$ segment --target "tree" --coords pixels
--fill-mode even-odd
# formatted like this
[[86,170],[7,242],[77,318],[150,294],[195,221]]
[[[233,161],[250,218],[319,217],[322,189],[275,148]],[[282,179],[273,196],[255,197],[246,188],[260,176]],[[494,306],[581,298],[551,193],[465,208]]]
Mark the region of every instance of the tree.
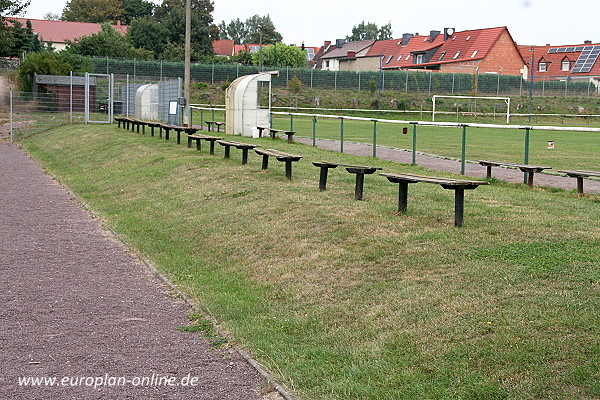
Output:
[[61,15],[56,13],[51,12],[47,12],[47,13],[43,15],[42,19],[47,20],[56,21],[60,21],[61,19]]
[[62,20],[79,22],[102,23],[109,22],[114,24],[119,20],[123,21],[125,17],[125,11],[121,0],[70,0],[63,9]]
[[13,39],[7,24],[7,18],[13,16],[21,15],[29,5],[29,0],[22,1],[18,0],[0,0],[0,53],[7,53],[13,45]]
[[155,56],[161,57],[169,41],[169,30],[162,24],[152,18],[147,17],[133,20],[127,32],[126,36],[129,42],[136,48],[142,48],[154,52]]
[[280,43],[283,39],[282,35],[276,31],[276,29],[269,15],[262,17],[258,15],[254,15],[246,20],[245,24],[248,31],[248,35],[245,43],[260,44],[258,43],[267,44],[271,44]]
[[148,18],[152,16],[154,8],[154,4],[148,1],[144,0],[122,0],[122,7],[125,12],[125,14],[123,22],[128,25],[131,25],[134,20],[142,18]]
[[99,33],[79,38],[71,42],[67,42],[69,52],[85,56],[104,56],[128,58],[149,59],[153,58],[153,54],[150,50],[137,49],[121,34],[114,29],[106,22]]
[[249,35],[248,28],[245,23],[237,18],[234,20],[230,21],[230,23],[226,25],[224,20],[218,25],[219,31],[219,35],[220,39],[227,39],[234,40],[234,43],[239,45],[247,43],[247,39]]
[[[212,13],[214,10],[214,4],[209,0],[192,0],[191,27],[192,59],[197,60],[203,56],[211,56],[213,52],[212,41],[218,38],[218,28],[213,22]],[[154,14],[155,18],[169,30],[169,41],[176,45],[180,44],[183,45],[185,41],[185,0],[163,0],[162,4],[156,8]]]
[[346,37],[347,41],[374,40],[387,40],[392,39],[391,23],[384,25],[380,28],[374,23],[370,22],[365,23],[363,20],[361,23],[356,26],[352,27],[352,34]]
[[[277,66],[302,67],[307,67],[307,58],[306,51],[294,46],[289,46],[278,42],[277,44],[265,46],[262,50],[262,65]],[[252,60],[253,64],[257,65],[259,64],[260,52],[258,51],[252,55]]]

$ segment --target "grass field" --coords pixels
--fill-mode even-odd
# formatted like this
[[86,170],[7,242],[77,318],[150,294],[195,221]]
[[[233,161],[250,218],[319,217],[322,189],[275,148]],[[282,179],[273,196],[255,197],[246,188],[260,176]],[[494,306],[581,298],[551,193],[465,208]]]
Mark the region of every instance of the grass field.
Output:
[[[600,169],[600,132],[578,132],[546,131],[532,129],[530,133],[529,164],[549,166],[555,169],[575,169],[596,170]],[[471,160],[482,159],[520,163],[524,162],[525,144],[525,130],[514,129],[467,128],[466,158]],[[463,128],[450,128],[417,126],[417,151],[448,157],[461,158]],[[408,149],[412,149],[413,126],[379,122],[377,123],[376,140],[377,145]],[[370,121],[344,120],[344,141],[373,143],[374,131],[374,123]],[[273,120],[273,127],[289,130],[292,125],[298,136],[313,137],[313,119],[309,117],[294,117],[291,123],[290,117],[278,115]],[[316,137],[320,139],[341,140],[341,123],[340,119],[318,118],[316,125]],[[548,149],[547,141],[553,141],[555,147],[552,151]],[[408,134],[402,134],[402,128],[408,128]]]
[[[331,173],[327,192],[318,192],[318,170],[309,161],[325,160],[381,166],[387,172],[410,172],[440,176],[452,175],[371,159],[366,159],[268,139],[242,140],[306,156],[294,166],[294,180],[286,180],[282,164],[272,160],[268,171],[261,171],[259,157],[252,154],[248,165],[241,165],[239,153],[233,149],[231,160],[222,159],[222,148],[215,155],[108,126],[76,125],[55,129],[22,142],[24,147],[63,183],[69,187],[144,256],[148,258],[217,319],[254,356],[302,399],[600,399],[600,315],[599,296],[600,274],[600,197],[577,198],[572,192],[531,189],[522,185],[496,183],[466,193],[465,226],[453,227],[453,194],[436,185],[420,184],[410,186],[408,215],[397,215],[397,187],[378,175],[365,178],[365,202],[353,201],[353,176],[338,168]],[[590,165],[595,161],[582,159],[577,166]]]

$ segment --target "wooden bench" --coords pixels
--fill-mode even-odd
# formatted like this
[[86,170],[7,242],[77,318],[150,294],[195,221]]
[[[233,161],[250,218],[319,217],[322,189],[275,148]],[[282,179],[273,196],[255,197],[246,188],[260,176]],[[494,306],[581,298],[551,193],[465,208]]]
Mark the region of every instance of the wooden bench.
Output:
[[[151,128],[151,136],[154,137],[155,133],[154,129],[158,127],[159,128],[161,127],[162,123],[153,121],[147,121],[146,124],[148,126]],[[161,133],[161,137],[162,139],[162,135]],[[162,129],[161,132],[162,134]]]
[[265,130],[269,131],[269,133],[272,139],[275,139],[275,134],[277,133],[281,133],[287,135],[287,139],[288,143],[292,143],[293,141],[293,135],[296,133],[293,131],[289,131],[278,129],[268,127],[256,126],[259,131],[259,137],[262,137],[263,133],[264,129]]
[[126,124],[127,117],[121,116],[114,116],[113,118],[118,124],[118,128],[121,128],[121,124],[123,124],[123,128],[125,128],[125,124]]
[[302,156],[296,155],[283,152],[278,150],[270,149],[264,149],[254,148],[256,153],[263,156],[262,163],[262,169],[265,170],[268,168],[268,161],[270,156],[275,157],[278,161],[285,162],[285,171],[287,179],[292,179],[292,162],[298,161],[304,157]]
[[201,150],[201,140],[205,140],[210,143],[210,154],[214,156],[215,141],[219,140],[223,140],[222,139],[221,137],[217,137],[193,133],[195,134],[188,134],[188,148],[191,148],[192,141],[196,140],[196,146],[197,150]]
[[226,124],[225,122],[213,121],[206,121],[204,122],[208,125],[207,126],[208,131],[214,131],[213,127],[216,126],[217,126],[217,132],[220,132],[220,128],[221,126],[225,126]]
[[481,181],[462,180],[456,179],[431,177],[412,174],[383,173],[379,174],[385,177],[391,182],[399,184],[398,211],[401,213],[405,213],[407,209],[408,184],[421,182],[437,184],[441,185],[444,189],[455,190],[455,226],[462,226],[464,221],[464,190],[475,189],[479,186],[489,184],[489,182]]
[[224,158],[230,158],[230,147],[234,147],[242,150],[242,164],[246,164],[248,160],[248,153],[249,149],[253,149],[258,145],[242,143],[234,141],[222,140],[217,140],[216,142],[225,147]]
[[319,189],[322,191],[326,190],[326,185],[328,173],[328,170],[340,166],[345,167],[349,173],[356,174],[355,193],[355,200],[362,200],[363,196],[364,178],[364,174],[373,174],[375,171],[383,169],[378,167],[364,166],[325,162],[313,162],[313,165],[320,167],[320,172]]
[[578,195],[582,195],[584,193],[583,188],[583,179],[586,178],[592,177],[596,178],[600,178],[600,172],[596,171],[574,170],[561,170],[557,172],[566,173],[569,177],[573,177],[577,179],[577,187]]
[[516,168],[520,169],[523,172],[528,174],[528,181],[527,183],[529,186],[533,186],[534,173],[539,173],[546,169],[551,169],[551,167],[531,165],[527,164],[512,163],[508,162],[500,162],[485,160],[475,160],[481,165],[487,167],[487,172],[486,176],[488,179],[491,178],[491,173],[492,167],[496,166],[500,166]]
[[200,129],[198,128],[184,126],[174,125],[170,127],[177,132],[177,144],[180,144],[181,140],[181,133],[184,132],[188,134],[193,134],[195,133]]

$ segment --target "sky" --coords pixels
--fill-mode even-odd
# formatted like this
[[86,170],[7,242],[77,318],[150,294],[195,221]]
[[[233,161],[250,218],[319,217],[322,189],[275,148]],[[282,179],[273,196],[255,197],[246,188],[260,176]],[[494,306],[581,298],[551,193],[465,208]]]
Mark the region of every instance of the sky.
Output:
[[[254,15],[270,15],[278,32],[282,34],[285,43],[318,47],[328,40],[333,42],[351,34],[352,28],[363,21],[376,23],[379,27],[391,22],[394,38],[400,38],[403,33],[419,33],[425,36],[431,30],[440,30],[449,27],[458,31],[506,26],[518,45],[557,45],[582,44],[586,39],[600,44],[600,31],[597,22],[600,11],[600,0],[505,0],[501,1],[479,0],[427,0],[421,1],[377,0],[302,0],[298,1],[252,0],[213,0],[215,4],[214,23],[226,22],[238,18],[243,21]],[[32,0],[25,17],[39,19],[49,12],[60,14],[67,0]]]

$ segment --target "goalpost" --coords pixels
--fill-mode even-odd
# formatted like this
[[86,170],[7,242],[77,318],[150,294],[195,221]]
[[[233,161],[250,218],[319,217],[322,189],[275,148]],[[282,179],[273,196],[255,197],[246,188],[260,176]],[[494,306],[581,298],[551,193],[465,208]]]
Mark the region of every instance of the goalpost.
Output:
[[432,117],[432,121],[435,121],[436,107],[436,98],[452,98],[471,99],[475,99],[498,100],[502,100],[506,103],[507,107],[506,114],[506,122],[510,124],[510,103],[511,99],[508,97],[498,97],[476,96],[466,96],[444,95],[432,95],[433,106]]

